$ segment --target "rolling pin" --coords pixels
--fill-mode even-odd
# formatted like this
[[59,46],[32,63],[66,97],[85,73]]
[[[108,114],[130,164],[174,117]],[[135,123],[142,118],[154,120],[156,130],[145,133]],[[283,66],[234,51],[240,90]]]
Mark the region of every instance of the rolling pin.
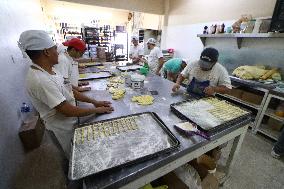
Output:
[[274,68],[272,69],[264,74],[264,75],[260,77],[261,80],[265,80],[275,73],[276,73],[278,69],[276,68]]

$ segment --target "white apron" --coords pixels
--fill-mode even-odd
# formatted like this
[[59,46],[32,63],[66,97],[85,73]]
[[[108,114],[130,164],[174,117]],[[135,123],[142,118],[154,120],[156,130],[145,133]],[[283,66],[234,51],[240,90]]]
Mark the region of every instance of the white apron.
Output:
[[[69,159],[70,152],[71,148],[71,141],[73,136],[74,130],[74,125],[76,124],[77,118],[75,117],[67,117],[62,114],[58,112],[54,109],[54,111],[52,111],[47,115],[46,115],[42,118],[45,124],[46,129],[53,131],[56,137],[64,151],[67,158]],[[75,106],[76,106],[75,99],[73,95],[71,82],[67,81],[64,81],[63,76],[59,74],[56,70],[52,70],[56,73],[56,75],[52,75],[47,72],[39,66],[35,64],[32,65],[45,73],[46,74],[48,74],[48,78],[57,86],[58,86],[61,92],[66,99],[67,102]]]

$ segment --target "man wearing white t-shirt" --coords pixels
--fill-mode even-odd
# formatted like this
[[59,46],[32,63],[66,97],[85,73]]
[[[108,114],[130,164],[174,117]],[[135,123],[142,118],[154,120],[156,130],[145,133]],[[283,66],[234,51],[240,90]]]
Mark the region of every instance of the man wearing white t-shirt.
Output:
[[[57,47],[47,33],[41,30],[27,30],[20,35],[20,38],[18,43],[23,55],[27,55],[33,62],[27,74],[26,83],[27,91],[35,108],[39,113],[44,122],[46,129],[52,131],[55,135],[64,151],[67,158],[69,157],[70,147],[76,121],[76,117],[85,116],[98,113],[111,113],[114,109],[110,106],[110,102],[104,101],[97,101],[81,94],[75,90],[73,92],[70,83],[65,83],[62,75],[54,67],[58,62],[58,56]],[[74,100],[91,103],[95,106],[94,107],[86,108],[77,107]]]
[[[217,50],[213,48],[205,48],[202,53],[201,53],[200,60],[188,64],[185,68],[181,73],[178,78],[175,85],[173,86],[172,91],[175,92],[179,89],[181,84],[186,78],[189,79],[189,85],[196,85],[196,83],[201,82],[208,82],[208,86],[204,88],[204,91],[202,88],[202,92],[206,95],[213,95],[216,93],[224,93],[229,89],[231,89],[231,83],[228,72],[227,71],[221,64],[217,62],[219,54]],[[196,86],[192,86],[193,88]]]
[[86,45],[84,41],[77,38],[72,38],[72,39],[62,43],[64,44],[62,45],[67,46],[67,47],[66,51],[62,50],[64,48],[60,45],[58,51],[59,54],[58,59],[58,63],[54,67],[63,75],[64,79],[69,81],[72,85],[75,90],[82,92],[82,91],[86,91],[92,89],[89,87],[83,87],[85,88],[78,87],[79,74],[78,63],[77,59],[82,57],[82,56],[86,49]]
[[156,46],[156,40],[153,38],[149,38],[147,42],[148,49],[151,50],[149,55],[148,56],[148,65],[150,69],[150,71],[156,74],[156,75],[160,75],[160,71],[163,66],[164,62],[162,51],[157,47]]
[[130,54],[130,60],[131,58],[133,63],[138,63],[142,58],[144,54],[144,50],[138,42],[139,42],[138,37],[136,36],[132,36],[131,39],[131,41],[133,45],[131,46],[129,56]]

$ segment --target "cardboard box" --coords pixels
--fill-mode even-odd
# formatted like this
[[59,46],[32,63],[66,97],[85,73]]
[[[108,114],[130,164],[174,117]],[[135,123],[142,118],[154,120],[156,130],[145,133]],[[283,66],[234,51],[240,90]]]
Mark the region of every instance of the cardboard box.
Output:
[[260,105],[262,101],[263,97],[264,96],[260,95],[249,92],[244,91],[242,95],[242,100],[253,104]]
[[283,123],[281,123],[281,122],[276,120],[272,118],[269,118],[267,123],[269,127],[273,130],[281,132],[279,131],[281,131],[283,127]]
[[172,172],[168,173],[168,174],[163,176],[162,179],[163,184],[167,185],[168,187],[168,189],[188,189],[188,188],[176,175]]
[[35,116],[33,120],[31,122],[27,123],[22,123],[22,124],[19,130],[19,136],[22,142],[25,149],[25,150],[29,151],[36,148],[40,146],[44,132],[45,129],[42,120],[37,116]]

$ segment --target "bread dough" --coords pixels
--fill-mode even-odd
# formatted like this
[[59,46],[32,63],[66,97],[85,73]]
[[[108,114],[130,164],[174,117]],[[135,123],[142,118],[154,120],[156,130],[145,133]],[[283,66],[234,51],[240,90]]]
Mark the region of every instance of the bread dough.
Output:
[[123,84],[124,83],[124,79],[122,77],[118,76],[119,77],[113,77],[109,79],[109,83],[114,83]]
[[117,100],[123,98],[125,94],[125,89],[112,89],[112,93],[113,91],[112,95],[113,93],[112,98],[113,100]]
[[153,96],[149,95],[143,95],[139,96],[133,96],[131,100],[133,101],[131,102],[136,102],[140,105],[149,105],[153,104],[154,99]]
[[229,103],[224,100],[220,100],[216,98],[203,99],[215,107],[207,111],[210,113],[215,117],[224,121],[229,121],[233,119],[237,118],[248,113],[240,108]]

